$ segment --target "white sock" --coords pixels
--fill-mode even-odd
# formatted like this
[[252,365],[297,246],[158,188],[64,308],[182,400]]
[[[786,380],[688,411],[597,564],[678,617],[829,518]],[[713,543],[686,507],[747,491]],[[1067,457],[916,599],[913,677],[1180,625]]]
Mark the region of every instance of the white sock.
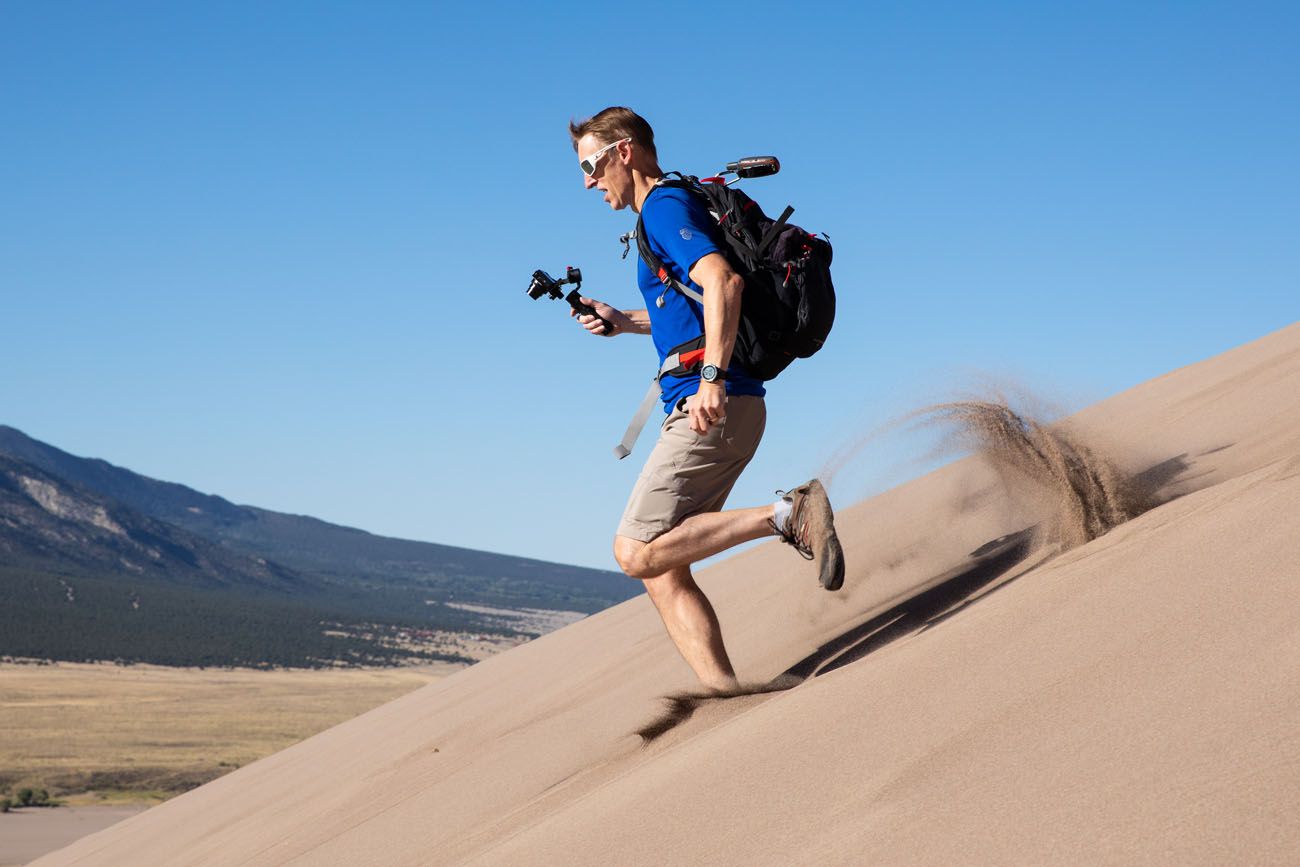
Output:
[[773,520],[778,531],[783,533],[787,531],[792,512],[793,504],[790,500],[783,498],[775,502]]

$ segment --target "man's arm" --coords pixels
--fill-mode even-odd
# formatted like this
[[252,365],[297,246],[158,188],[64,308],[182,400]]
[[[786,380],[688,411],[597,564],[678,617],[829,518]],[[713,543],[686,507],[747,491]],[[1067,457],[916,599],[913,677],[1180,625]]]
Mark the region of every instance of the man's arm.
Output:
[[[704,363],[714,365],[723,370],[729,365],[735,342],[741,310],[741,302],[744,280],[737,274],[723,255],[715,252],[704,256],[691,268],[689,278],[703,289],[704,305],[705,348]],[[689,401],[690,428],[700,434],[707,433],[710,426],[725,416],[725,384],[721,381],[711,383],[701,381],[697,395]]]
[[[649,335],[651,332],[648,311],[644,309],[621,311],[605,303],[583,296],[580,300],[596,309],[598,316],[592,316],[588,314],[579,314],[576,310],[570,309],[570,313],[588,332],[596,335],[611,336],[626,333],[631,333]],[[605,326],[600,322],[601,317],[613,326],[613,330],[609,335],[605,335]]]

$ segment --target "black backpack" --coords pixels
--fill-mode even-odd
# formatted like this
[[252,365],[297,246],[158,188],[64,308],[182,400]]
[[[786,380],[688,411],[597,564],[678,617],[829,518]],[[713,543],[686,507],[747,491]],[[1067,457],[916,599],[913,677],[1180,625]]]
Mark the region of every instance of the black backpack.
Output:
[[[786,222],[794,209],[788,206],[776,220],[767,217],[759,206],[742,191],[724,183],[671,172],[659,185],[684,189],[700,197],[718,225],[720,235],[727,240],[723,253],[745,282],[733,360],[758,380],[772,380],[796,358],[810,357],[822,347],[832,327],[835,311],[835,295],[830,273],[832,249],[826,236],[816,236]],[[636,233],[639,254],[661,282],[700,302],[700,294],[679,282],[651,250],[639,218]]]

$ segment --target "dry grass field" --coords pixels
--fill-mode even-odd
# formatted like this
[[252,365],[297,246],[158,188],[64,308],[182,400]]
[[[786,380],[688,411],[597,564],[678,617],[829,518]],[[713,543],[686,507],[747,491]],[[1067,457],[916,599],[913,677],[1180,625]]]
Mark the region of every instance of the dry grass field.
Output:
[[130,800],[160,801],[276,751],[457,670],[456,666],[354,670],[309,670],[181,669],[142,665],[66,664],[0,664],[0,792],[26,786],[42,788],[72,804]]

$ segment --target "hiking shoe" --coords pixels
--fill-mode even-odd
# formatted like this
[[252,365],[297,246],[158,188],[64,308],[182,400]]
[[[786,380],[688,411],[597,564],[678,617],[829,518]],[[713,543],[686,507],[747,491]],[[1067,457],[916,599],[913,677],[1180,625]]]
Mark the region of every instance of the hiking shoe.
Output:
[[838,590],[842,586],[844,575],[843,553],[833,524],[833,513],[828,497],[820,481],[814,479],[787,493],[778,491],[779,496],[791,503],[792,508],[786,529],[782,529],[770,518],[769,523],[785,543],[791,544],[804,559],[817,561],[821,586],[830,591]]

